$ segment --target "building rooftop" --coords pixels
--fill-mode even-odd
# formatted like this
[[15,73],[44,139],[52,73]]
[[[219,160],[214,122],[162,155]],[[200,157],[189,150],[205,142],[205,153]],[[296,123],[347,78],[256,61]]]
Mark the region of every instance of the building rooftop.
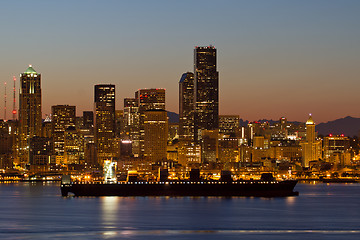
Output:
[[29,66],[24,73],[37,73],[32,67],[32,65],[29,65]]
[[309,115],[309,119],[307,120],[306,125],[314,125],[315,124],[313,120],[311,115]]

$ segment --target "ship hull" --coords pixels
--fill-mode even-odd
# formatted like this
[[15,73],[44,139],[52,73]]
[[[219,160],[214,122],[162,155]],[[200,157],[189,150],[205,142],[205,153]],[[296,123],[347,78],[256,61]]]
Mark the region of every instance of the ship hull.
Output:
[[62,196],[68,196],[70,192],[75,196],[243,196],[266,197],[278,197],[295,196],[299,193],[293,191],[297,181],[293,180],[288,181],[274,182],[248,181],[242,182],[158,182],[130,182],[111,184],[89,183],[80,183],[62,184],[61,186]]

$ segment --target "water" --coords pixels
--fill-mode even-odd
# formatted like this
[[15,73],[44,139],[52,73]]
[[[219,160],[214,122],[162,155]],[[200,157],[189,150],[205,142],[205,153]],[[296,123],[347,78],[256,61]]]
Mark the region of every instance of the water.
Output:
[[292,239],[360,239],[360,184],[298,184],[295,190],[300,191],[300,196],[283,198],[252,198],[240,197],[232,198],[200,197],[196,198],[186,197],[98,197],[62,198],[58,184],[50,183],[0,183],[0,239],[176,239]]

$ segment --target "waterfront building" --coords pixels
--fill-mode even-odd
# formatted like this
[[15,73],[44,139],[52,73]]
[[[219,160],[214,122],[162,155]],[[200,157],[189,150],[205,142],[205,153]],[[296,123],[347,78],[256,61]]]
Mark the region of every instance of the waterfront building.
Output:
[[97,160],[98,164],[102,166],[105,160],[110,159],[114,157],[113,146],[113,139],[115,136],[115,85],[109,84],[100,84],[94,86],[94,110],[95,114],[94,121],[94,128],[95,144]]
[[41,74],[36,72],[30,64],[24,73],[20,74],[20,82],[19,109],[19,158],[20,162],[19,162],[22,167],[29,163],[29,144],[31,138],[37,136],[41,136],[42,116],[41,76]]

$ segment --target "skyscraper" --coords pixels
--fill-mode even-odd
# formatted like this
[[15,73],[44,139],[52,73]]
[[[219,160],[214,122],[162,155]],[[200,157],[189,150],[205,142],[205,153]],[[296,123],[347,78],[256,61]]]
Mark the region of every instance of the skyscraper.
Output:
[[145,131],[144,124],[145,116],[145,112],[149,110],[165,110],[165,89],[139,89],[135,94],[136,101],[139,108],[139,114],[140,140],[139,144],[140,148],[140,154],[139,152],[140,157],[145,155],[144,154],[145,148],[144,149]]
[[218,129],[219,123],[219,91],[218,87],[219,83],[218,76],[216,61],[216,51],[215,47],[211,46],[205,47],[196,47],[194,50],[194,100],[195,104],[194,109],[195,109],[194,120],[194,128],[195,140],[198,141],[201,139],[201,130],[213,130]]
[[179,82],[179,136],[180,140],[189,140],[194,141],[194,73],[188,72],[183,74]]
[[20,80],[21,84],[20,88],[19,105],[19,125],[20,129],[19,133],[20,137],[19,148],[19,156],[20,164],[23,166],[29,162],[29,139],[36,136],[41,136],[42,117],[41,98],[41,75],[34,70],[30,64],[24,73],[20,74]]
[[194,163],[201,163],[200,154],[200,145],[195,145],[194,122],[195,103],[194,100],[194,75],[191,71],[183,74],[179,82],[179,136],[178,157],[179,163],[185,166],[186,165]]
[[107,84],[101,84],[99,85],[95,85],[94,91],[95,115],[94,121],[95,127],[94,126],[95,137],[95,141],[97,160],[102,167],[104,160],[110,159],[115,156],[113,149],[113,140],[115,136],[115,85]]

